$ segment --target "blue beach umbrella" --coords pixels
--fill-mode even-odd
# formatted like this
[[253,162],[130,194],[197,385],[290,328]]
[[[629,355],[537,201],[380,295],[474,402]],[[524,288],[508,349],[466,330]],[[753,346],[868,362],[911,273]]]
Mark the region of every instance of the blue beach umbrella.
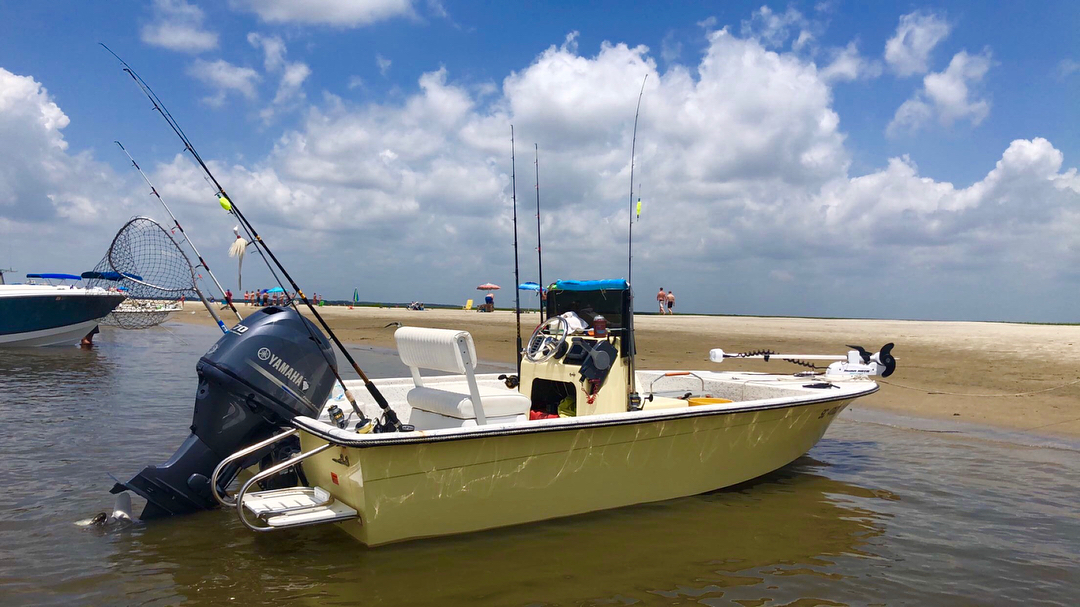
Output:
[[519,285],[518,290],[539,292],[541,288],[540,289],[540,285],[534,282],[526,282]]

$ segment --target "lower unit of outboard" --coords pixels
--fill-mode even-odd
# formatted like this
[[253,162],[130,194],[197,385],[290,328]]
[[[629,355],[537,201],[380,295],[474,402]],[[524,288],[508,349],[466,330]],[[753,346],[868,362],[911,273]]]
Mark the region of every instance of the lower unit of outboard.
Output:
[[[268,307],[260,309],[231,329],[198,361],[197,368],[199,381],[190,435],[168,461],[161,465],[149,466],[126,483],[116,483],[113,493],[131,490],[145,498],[148,502],[139,518],[145,519],[209,509],[217,505],[209,481],[216,466],[226,458],[241,449],[271,436],[297,415],[317,416],[333,386],[336,361],[329,342],[315,325],[290,308]],[[278,460],[282,454],[270,454],[268,448],[233,464],[219,476],[219,491],[224,491],[239,471],[267,457]]]

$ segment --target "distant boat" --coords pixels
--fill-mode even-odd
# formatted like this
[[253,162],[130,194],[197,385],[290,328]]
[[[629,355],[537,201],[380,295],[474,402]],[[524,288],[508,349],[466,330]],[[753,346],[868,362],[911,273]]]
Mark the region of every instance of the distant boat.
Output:
[[81,276],[66,274],[27,274],[27,279],[44,281],[45,284],[4,284],[0,276],[0,347],[74,345],[94,330],[101,320],[127,298],[124,294],[99,288],[83,288],[68,282],[81,280]]

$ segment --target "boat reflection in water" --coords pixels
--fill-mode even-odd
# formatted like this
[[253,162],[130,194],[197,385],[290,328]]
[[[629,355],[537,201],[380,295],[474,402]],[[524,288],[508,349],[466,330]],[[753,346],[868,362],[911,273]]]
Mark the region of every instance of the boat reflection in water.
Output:
[[[885,532],[885,520],[867,500],[894,499],[889,494],[834,480],[816,473],[824,464],[806,456],[789,466],[751,482],[708,494],[496,530],[358,550],[352,539],[332,528],[312,527],[287,534],[251,534],[233,518],[210,512],[144,526],[128,552],[117,555],[114,569],[140,573],[133,583],[158,586],[139,593],[147,599],[164,590],[204,604],[229,601],[231,597],[259,596],[280,604],[506,605],[591,604],[685,604],[687,597],[787,601],[806,596],[830,596],[822,589],[845,568],[834,563],[867,556],[867,542]],[[199,567],[188,566],[193,555],[198,555]]]

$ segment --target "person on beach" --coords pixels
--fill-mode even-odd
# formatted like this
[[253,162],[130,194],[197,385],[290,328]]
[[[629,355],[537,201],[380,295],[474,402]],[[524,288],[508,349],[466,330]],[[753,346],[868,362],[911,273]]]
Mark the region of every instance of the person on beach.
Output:
[[661,315],[665,314],[666,310],[665,309],[666,307],[667,297],[663,288],[661,287],[656,297],[659,305],[659,311]]
[[673,310],[675,305],[675,296],[673,291],[669,290],[666,297],[667,303],[667,314],[673,314]]
[[494,308],[494,296],[492,292],[488,292],[485,297],[485,305],[488,312],[493,312]]

